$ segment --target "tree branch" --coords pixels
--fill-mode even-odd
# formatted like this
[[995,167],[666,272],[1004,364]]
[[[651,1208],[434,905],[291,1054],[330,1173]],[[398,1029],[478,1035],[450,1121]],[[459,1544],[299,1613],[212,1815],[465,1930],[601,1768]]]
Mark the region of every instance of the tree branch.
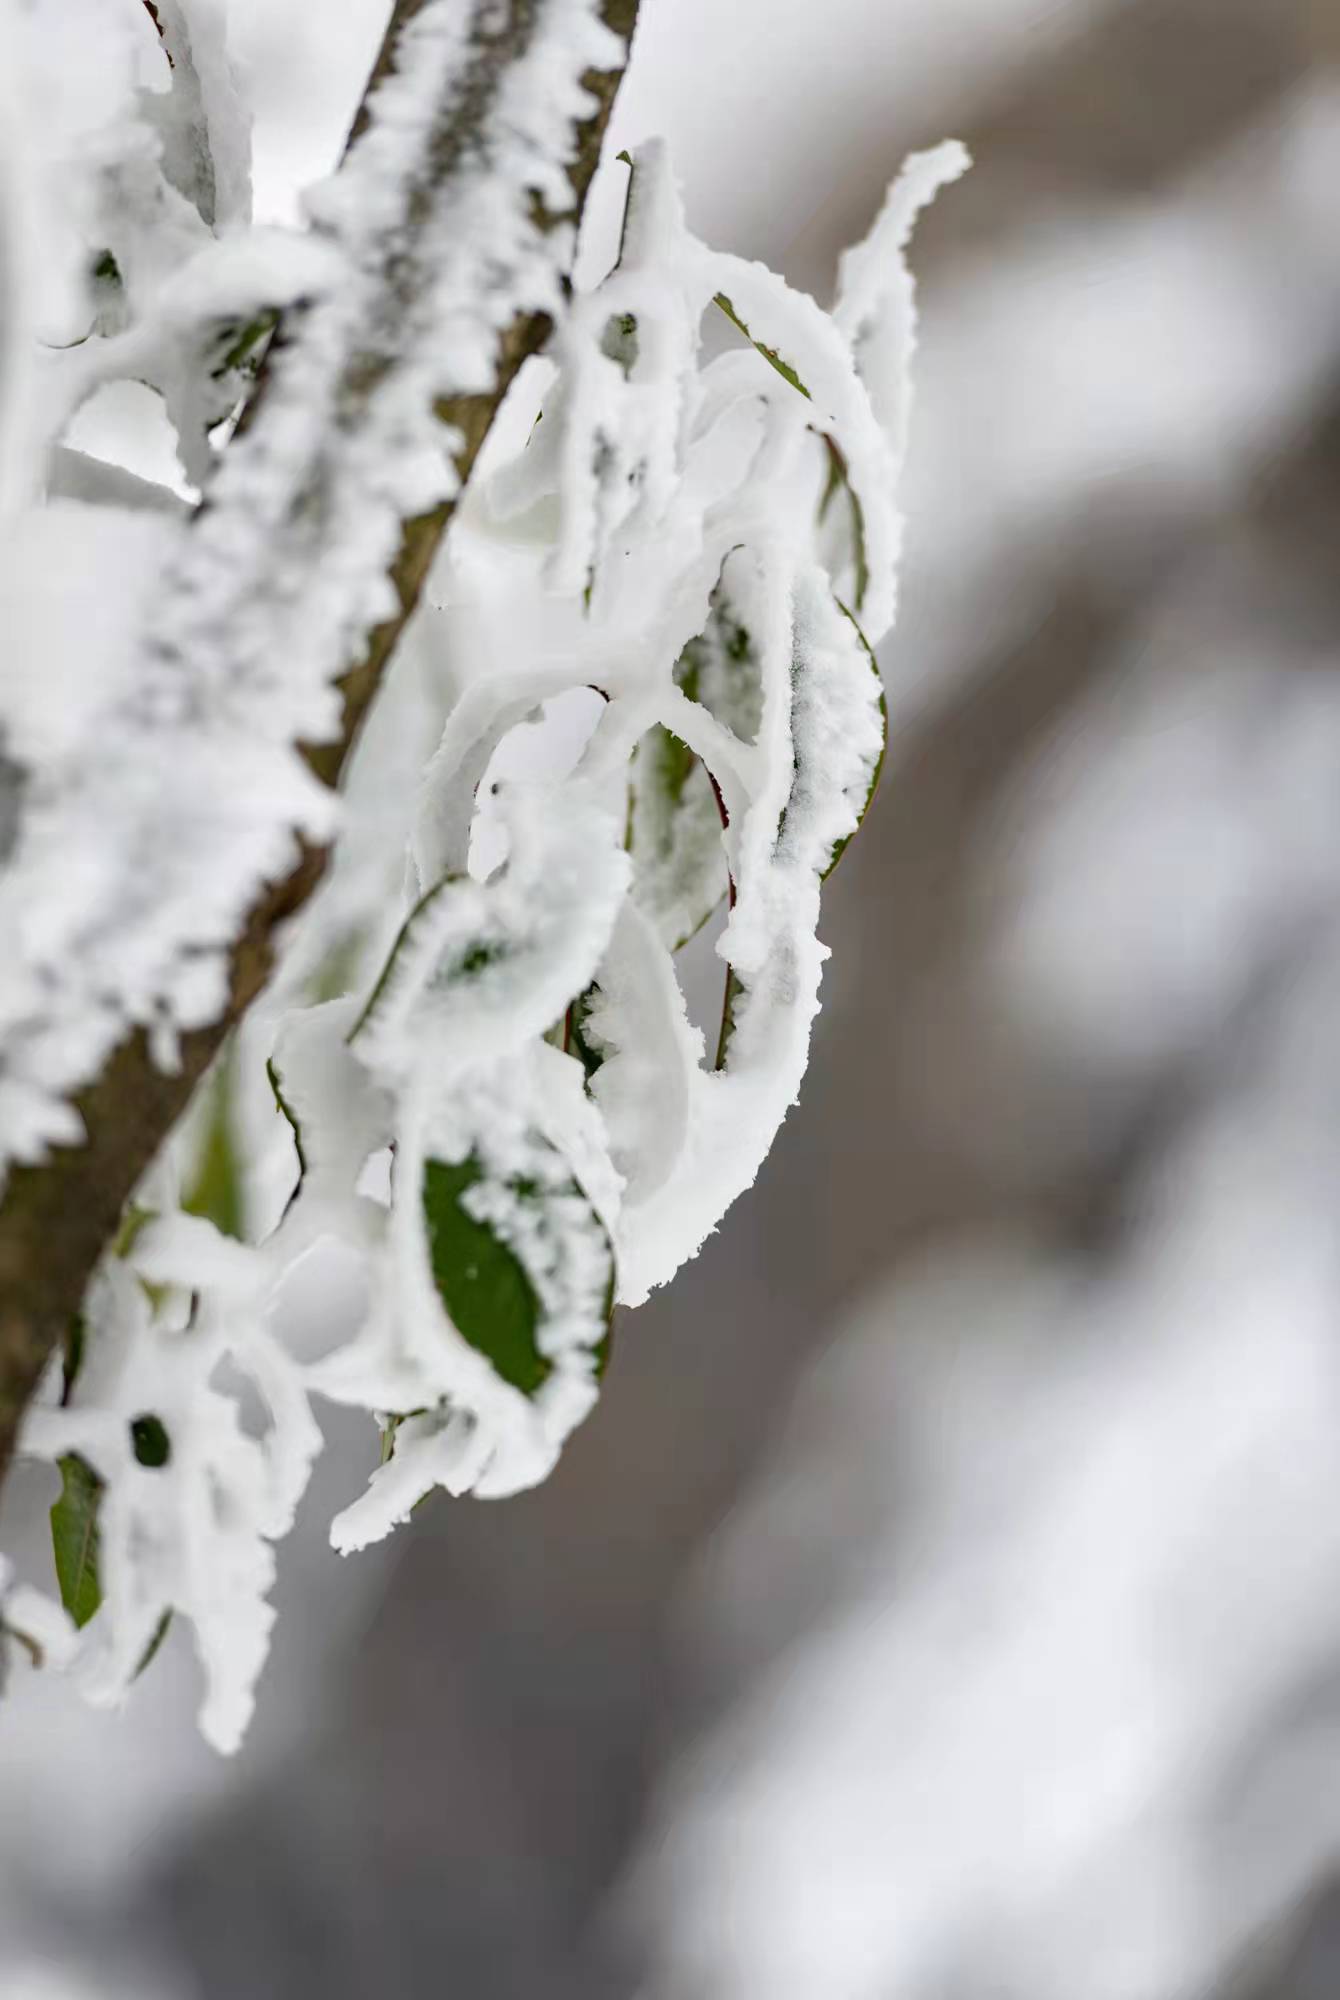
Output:
[[[0,1211],[0,1478],[8,1467],[20,1418],[80,1302],[97,1263],[116,1230],[122,1208],[188,1103],[193,1090],[226,1036],[262,988],[273,966],[276,933],[311,897],[325,870],[329,850],[303,844],[294,868],[257,898],[230,956],[228,1005],[218,1021],[182,1036],[179,1068],[169,1075],[154,1065],[145,1034],[138,1032],[118,1046],[99,1077],[75,1098],[88,1137],[81,1147],[59,1151],[41,1165],[12,1170]],[[364,652],[339,681],[344,713],[338,738],[303,749],[311,769],[329,786],[338,782],[358,730],[417,600],[455,505],[446,502],[403,526],[401,545],[390,572],[398,601],[394,614],[369,634]],[[461,436],[454,460],[463,486],[501,402],[523,360],[540,349],[550,326],[545,314],[519,313],[498,341],[493,384],[487,392],[445,397],[436,413]],[[486,58],[477,63],[441,134],[446,151],[464,155],[512,60],[524,53],[542,9],[541,0],[509,0],[501,26],[490,8]],[[581,215],[622,71],[614,70],[585,76],[597,109],[575,130],[575,155],[568,168],[575,216]],[[404,31],[430,0],[397,0],[349,142],[354,153],[367,126],[369,97],[393,66]],[[601,16],[628,47],[636,18],[637,0],[602,0]],[[265,435],[268,376],[264,373],[245,415],[245,431],[260,441]],[[537,220],[546,231],[567,219],[538,208]],[[300,348],[302,325],[275,336]],[[406,225],[412,227],[417,193],[411,193]],[[208,505],[197,511],[197,524],[208,519]]]

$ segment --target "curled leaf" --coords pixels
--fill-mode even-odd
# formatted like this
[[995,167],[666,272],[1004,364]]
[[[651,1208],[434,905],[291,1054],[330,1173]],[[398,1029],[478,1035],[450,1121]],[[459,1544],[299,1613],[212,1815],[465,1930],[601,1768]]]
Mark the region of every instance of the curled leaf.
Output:
[[[627,844],[634,863],[634,897],[666,945],[677,950],[702,928],[729,892],[729,875],[722,838],[725,814],[712,774],[690,748],[668,728],[657,724],[639,742],[631,763]],[[687,644],[675,669],[675,684],[746,745],[757,736],[762,704],[759,664],[749,629],[740,616],[731,593],[729,556],[712,596],[709,618],[703,632]]]

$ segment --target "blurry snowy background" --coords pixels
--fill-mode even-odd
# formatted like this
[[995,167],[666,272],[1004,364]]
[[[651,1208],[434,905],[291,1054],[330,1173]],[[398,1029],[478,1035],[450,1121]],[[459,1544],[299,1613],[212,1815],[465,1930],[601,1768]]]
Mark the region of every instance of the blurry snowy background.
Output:
[[[342,1566],[324,1545],[322,1476],[279,1566],[277,1654],[243,1755],[222,1766],[193,1735],[191,1659],[173,1645],[118,1722],[32,1683],[0,1715],[0,1995],[5,2000],[364,2000],[369,1993],[513,2000],[1317,2000],[1340,1991],[1340,599],[1340,0],[650,0],[612,144],[666,134],[699,232],[825,294],[839,246],[862,231],[903,152],[955,133],[979,162],[917,232],[923,315],[903,615],[883,658],[894,734],[880,804],[825,903],[832,964],[808,1089],[760,1183],[695,1265],[623,1328],[602,1404],[546,1489],[499,1507],[439,1500],[388,1549]],[[238,53],[254,79],[261,209],[291,217],[298,186],[330,168],[379,33],[386,0],[235,0]],[[10,1495],[6,1535],[33,1545],[50,1495],[33,1472]],[[83,442],[145,450],[142,411],[101,409]],[[620,189],[611,178],[587,244],[593,270],[606,260]]]

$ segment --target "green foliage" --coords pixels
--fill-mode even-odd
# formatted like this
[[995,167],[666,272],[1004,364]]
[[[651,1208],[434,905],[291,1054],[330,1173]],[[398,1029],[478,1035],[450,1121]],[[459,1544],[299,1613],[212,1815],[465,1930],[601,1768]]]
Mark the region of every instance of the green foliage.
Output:
[[473,1218],[462,1205],[461,1196],[484,1179],[484,1169],[475,1155],[452,1165],[431,1159],[425,1163],[422,1196],[434,1279],[452,1322],[465,1339],[488,1358],[497,1373],[524,1394],[533,1395],[548,1377],[551,1365],[536,1344],[542,1306],[529,1276],[516,1254],[488,1225]]
[[306,1173],[307,1164],[301,1127],[295,1114],[284,1096],[278,1070],[273,1058],[267,1058],[266,1071],[277,1110],[288,1123],[293,1133],[300,1178]]
[[789,385],[807,399],[812,400],[811,394],[794,367],[779,354],[777,350],[754,338],[748,326],[735,309],[730,299],[723,293],[717,293],[713,301],[743,336]]
[[[53,1557],[61,1601],[77,1628],[85,1626],[101,1606],[99,1519],[105,1483],[83,1457],[72,1453],[59,1458],[63,1491],[50,1510]],[[147,1412],[130,1422],[130,1439],[137,1463],[148,1469],[162,1469],[171,1459],[171,1442],[161,1418]],[[71,1318],[66,1337],[61,1403],[69,1403],[83,1363],[87,1328],[82,1313]],[[153,1211],[129,1204],[113,1247],[113,1255],[126,1256],[143,1227],[153,1219]],[[137,1670],[137,1676],[146,1669],[162,1644],[171,1614],[166,1612]],[[144,1286],[153,1300],[159,1288]]]
[[169,1609],[164,1611],[152,1636],[135,1670],[135,1679],[143,1675],[156,1657],[166,1637],[172,1621],[172,1611]]
[[155,1218],[157,1212],[132,1201],[125,1207],[118,1232],[113,1242],[111,1255],[123,1259],[128,1257],[135,1242],[145,1226]]
[[186,1213],[211,1221],[222,1234],[242,1240],[245,1220],[243,1179],[234,1120],[233,1054],[230,1048],[219,1063],[210,1086],[204,1128],[192,1175],[183,1193],[182,1208]]
[[564,1025],[563,1049],[581,1062],[588,1087],[603,1062],[603,1052],[587,1033],[590,1015],[599,997],[599,986],[592,985],[574,1000],[568,1010]]
[[733,967],[728,965],[726,971],[721,1022],[719,1031],[714,1066],[718,1071],[725,1067],[731,1038],[735,1030],[737,1004],[746,990]]
[[151,1414],[144,1414],[131,1422],[132,1442],[137,1463],[148,1469],[160,1469],[168,1463],[171,1456],[170,1438],[160,1418]]
[[230,326],[221,333],[219,341],[227,343],[220,359],[211,372],[211,379],[219,381],[231,373],[241,371],[250,378],[258,372],[266,341],[278,323],[278,312],[266,308],[253,319],[240,326]]
[[[547,1243],[570,1244],[579,1232],[594,1240],[606,1271],[600,1338],[591,1343],[600,1369],[604,1363],[613,1298],[613,1250],[603,1224],[574,1179],[569,1176],[545,1185],[517,1174],[495,1179],[478,1151],[454,1164],[431,1158],[425,1162],[421,1193],[433,1277],[449,1318],[462,1337],[487,1358],[499,1376],[526,1395],[534,1396],[548,1378],[553,1365],[543,1350],[543,1337],[551,1309],[517,1242],[507,1240],[501,1228],[471,1212],[466,1198],[474,1188],[504,1193],[522,1225],[521,1235],[534,1241],[542,1258]],[[553,1152],[537,1133],[531,1143]]]
[[[79,1454],[67,1454],[59,1460],[63,1491],[50,1510],[53,1555],[61,1602],[77,1627],[84,1627],[98,1611],[102,1598],[99,1570],[100,1546],[99,1518],[105,1483]],[[159,1418],[148,1413],[134,1420],[129,1428],[136,1461],[145,1468],[158,1469],[168,1464],[172,1451],[166,1429]],[[137,1672],[145,1669],[161,1644],[170,1614],[166,1614]]]
[[104,1483],[82,1457],[70,1453],[59,1460],[63,1492],[50,1510],[54,1560],[61,1601],[77,1628],[82,1628],[95,1615],[102,1601],[98,1571],[99,1545],[98,1515]]

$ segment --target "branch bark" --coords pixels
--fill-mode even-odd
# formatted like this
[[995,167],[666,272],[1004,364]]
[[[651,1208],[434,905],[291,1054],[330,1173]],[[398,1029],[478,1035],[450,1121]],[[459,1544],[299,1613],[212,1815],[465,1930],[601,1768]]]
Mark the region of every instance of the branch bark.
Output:
[[[7,1469],[22,1414],[80,1302],[93,1271],[117,1228],[122,1208],[168,1135],[223,1040],[264,985],[272,967],[277,933],[313,894],[325,870],[329,849],[303,845],[294,868],[259,896],[231,953],[228,1006],[216,1023],[182,1036],[179,1068],[169,1075],[155,1065],[143,1032],[120,1044],[99,1077],[75,1099],[87,1136],[85,1144],[11,1173],[0,1211],[0,1479]],[[393,615],[369,634],[365,649],[339,682],[344,707],[338,738],[303,749],[307,762],[323,783],[337,784],[362,721],[420,593],[455,504],[450,502],[404,524],[401,545],[390,572],[398,602]],[[541,348],[550,327],[545,314],[517,315],[499,341],[493,384],[487,392],[443,398],[436,410],[463,439],[455,461],[463,486],[501,402],[522,362]],[[484,116],[511,57],[526,48],[540,10],[540,0],[510,0],[505,26],[490,32],[490,56],[456,110],[451,136],[462,149],[470,144],[472,123]],[[574,132],[575,152],[568,170],[575,217],[583,210],[622,70],[586,75],[596,109]],[[401,35],[430,0],[397,0],[351,136],[350,149],[358,147],[373,89],[395,63]],[[628,47],[635,24],[638,0],[602,0],[601,16]],[[244,418],[248,429],[261,433],[267,417],[264,374]],[[541,227],[551,229],[566,218],[540,211]]]

